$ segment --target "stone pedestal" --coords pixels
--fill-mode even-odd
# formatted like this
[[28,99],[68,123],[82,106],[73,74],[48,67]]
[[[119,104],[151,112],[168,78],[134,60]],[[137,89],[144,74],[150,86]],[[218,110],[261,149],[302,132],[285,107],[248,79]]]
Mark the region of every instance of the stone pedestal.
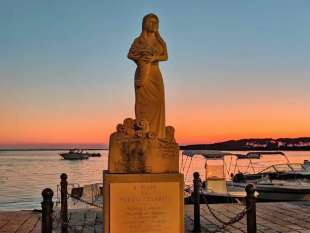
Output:
[[126,174],[131,173],[179,173],[179,147],[174,138],[174,128],[170,126],[166,126],[166,137],[159,139],[154,133],[149,131],[148,123],[145,121],[138,122],[130,118],[124,120],[123,124],[118,124],[116,131],[110,136],[109,147],[109,158],[108,167],[109,173],[122,173]]
[[108,168],[110,173],[177,173],[179,170],[179,146],[174,143],[169,143],[155,139],[142,138],[137,137],[135,138],[123,138],[116,140],[112,141],[109,153],[109,161]]
[[108,171],[103,175],[104,191],[104,233],[183,233],[183,207],[184,199],[183,195],[184,185],[183,175],[179,173],[179,147],[174,138],[174,128],[170,126],[166,126],[165,138],[159,138],[150,130],[148,122],[144,120],[138,121],[127,117],[122,124],[117,124],[116,131],[111,134],[109,144],[109,152]]
[[184,199],[183,195],[184,185],[183,174],[174,173],[166,174],[115,174],[103,173],[104,189],[104,233],[184,233]]

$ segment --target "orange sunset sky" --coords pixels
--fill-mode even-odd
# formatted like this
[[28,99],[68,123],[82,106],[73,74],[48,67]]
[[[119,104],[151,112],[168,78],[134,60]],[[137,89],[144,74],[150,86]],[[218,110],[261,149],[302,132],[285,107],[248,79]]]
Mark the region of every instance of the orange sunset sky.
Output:
[[0,67],[0,147],[10,147],[25,145],[106,144],[116,125],[128,117],[134,118],[134,91],[133,80],[135,64],[127,59],[126,55],[133,40],[141,31],[141,22],[144,15],[150,12],[156,13],[160,20],[160,33],[167,43],[169,56],[169,60],[160,64],[165,84],[166,112],[166,123],[175,127],[177,141],[181,144],[208,143],[240,138],[293,137],[310,136],[310,52],[309,1],[283,1],[280,7],[276,1],[265,1],[248,2],[240,1],[222,3],[214,1],[180,2],[176,10],[175,3],[162,1],[143,3],[136,1],[125,3],[108,3],[95,0],[91,6],[82,1],[77,1],[73,4],[58,1],[48,2],[14,2],[8,1],[0,7],[1,44]]

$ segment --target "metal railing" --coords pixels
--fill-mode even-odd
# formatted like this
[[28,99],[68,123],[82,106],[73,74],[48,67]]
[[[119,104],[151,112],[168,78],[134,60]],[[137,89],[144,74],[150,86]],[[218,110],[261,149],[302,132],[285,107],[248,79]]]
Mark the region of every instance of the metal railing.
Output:
[[[245,201],[245,205],[244,209],[236,214],[231,218],[227,221],[222,220],[212,209],[208,203],[206,198],[202,191],[202,183],[198,172],[196,172],[192,175],[194,176],[193,183],[194,222],[193,232],[201,232],[201,224],[200,220],[201,216],[201,202],[205,203],[210,213],[220,224],[214,231],[207,231],[210,232],[218,232],[223,230],[227,227],[241,220],[246,216],[247,220],[247,233],[257,233],[256,224],[256,198],[254,194],[255,188],[252,184],[248,184],[245,189],[246,193]],[[68,193],[68,185],[67,176],[64,172],[60,177],[61,178],[60,187],[61,206],[59,216],[53,215],[53,208],[54,204],[52,200],[53,196],[53,191],[48,188],[43,190],[42,194],[43,200],[41,203],[42,209],[42,233],[52,233],[53,227],[53,222],[57,224],[57,229],[60,223],[61,231],[63,233],[68,233],[68,228],[74,228],[74,226],[69,224],[68,215],[68,199],[69,197],[77,199],[80,201],[93,207],[102,208],[102,206],[93,203],[94,199],[93,196],[91,202],[83,199],[79,196],[73,195]],[[99,191],[96,189],[95,193]]]
[[[60,211],[53,211],[54,204],[52,200],[53,196],[53,191],[48,188],[43,190],[42,194],[43,198],[42,204],[42,233],[52,233],[52,229],[58,229],[60,226],[61,233],[68,233],[68,228],[73,228],[78,226],[70,224],[68,217],[68,199],[70,198],[78,201],[92,207],[99,208],[103,208],[103,206],[95,203],[101,195],[100,183],[93,184],[82,187],[78,185],[74,184],[69,184],[67,180],[68,178],[67,174],[62,173],[60,177],[60,185],[57,185],[57,199],[56,204],[60,202]],[[68,193],[68,186],[72,186],[72,190],[77,187],[77,188],[82,190],[82,192]],[[82,199],[83,188],[86,188],[86,199]],[[88,189],[90,189],[91,193],[87,193]],[[60,201],[59,198],[59,192],[60,194]],[[86,200],[88,198],[91,200]],[[77,232],[76,230],[73,231]]]
[[209,211],[213,218],[217,220],[221,225],[217,226],[214,231],[207,231],[210,232],[220,232],[227,227],[232,225],[242,220],[246,215],[247,221],[247,233],[257,233],[256,218],[256,198],[254,194],[255,192],[255,188],[253,184],[248,184],[245,188],[246,194],[245,201],[245,205],[244,209],[236,214],[227,221],[222,220],[221,218],[217,216],[208,203],[206,198],[202,191],[202,184],[199,173],[195,172],[193,175],[193,185],[194,187],[193,192],[194,214],[194,218],[193,222],[194,224],[193,228],[193,232],[201,232],[201,225],[200,220],[201,216],[200,212],[201,208],[200,205],[201,201],[206,204]]

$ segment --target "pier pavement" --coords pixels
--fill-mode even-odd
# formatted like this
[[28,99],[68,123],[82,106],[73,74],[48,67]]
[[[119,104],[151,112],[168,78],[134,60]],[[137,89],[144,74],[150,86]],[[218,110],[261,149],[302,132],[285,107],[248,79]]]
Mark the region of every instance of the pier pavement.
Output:
[[[306,202],[289,202],[267,203],[257,203],[257,232],[262,233],[310,233],[310,201]],[[0,233],[41,233],[41,214],[36,212],[28,211],[19,211],[15,212],[0,212]],[[103,223],[102,210],[97,208],[86,208],[84,209],[75,209],[69,211],[69,232],[90,233],[103,233]],[[239,222],[220,230],[216,231],[221,225],[210,213],[206,205],[201,205],[201,227],[203,233],[217,232],[238,233],[246,232],[246,217]],[[239,204],[213,204],[209,206],[221,220],[227,221],[237,213],[241,211],[244,207]],[[185,205],[185,232],[188,233],[192,232],[193,226],[193,205]],[[53,232],[58,233],[60,228],[59,221],[55,220],[54,225],[55,230]]]

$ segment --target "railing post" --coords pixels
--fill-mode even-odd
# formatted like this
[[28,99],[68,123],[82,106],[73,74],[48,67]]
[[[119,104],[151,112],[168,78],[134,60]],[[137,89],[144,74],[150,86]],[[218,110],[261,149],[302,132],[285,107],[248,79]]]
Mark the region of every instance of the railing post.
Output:
[[245,189],[247,195],[246,198],[247,217],[247,233],[255,233],[257,232],[256,219],[256,198],[254,194],[255,192],[255,186],[252,184],[248,184]]
[[53,206],[52,196],[53,198],[53,191],[49,188],[47,188],[42,191],[42,193],[43,201],[41,202],[42,212],[42,219],[41,224],[42,222],[41,231],[43,233],[52,233],[52,226],[53,222],[52,218]]
[[61,187],[61,218],[62,222],[61,227],[61,232],[63,233],[67,233],[68,231],[68,210],[67,199],[68,195],[67,186],[68,184],[67,179],[67,175],[64,173],[62,173],[60,177],[61,179],[60,185]]
[[193,194],[194,210],[194,227],[193,232],[201,232],[200,217],[200,195],[201,181],[200,176],[198,172],[194,172],[193,174],[194,180],[193,178],[194,190]]

